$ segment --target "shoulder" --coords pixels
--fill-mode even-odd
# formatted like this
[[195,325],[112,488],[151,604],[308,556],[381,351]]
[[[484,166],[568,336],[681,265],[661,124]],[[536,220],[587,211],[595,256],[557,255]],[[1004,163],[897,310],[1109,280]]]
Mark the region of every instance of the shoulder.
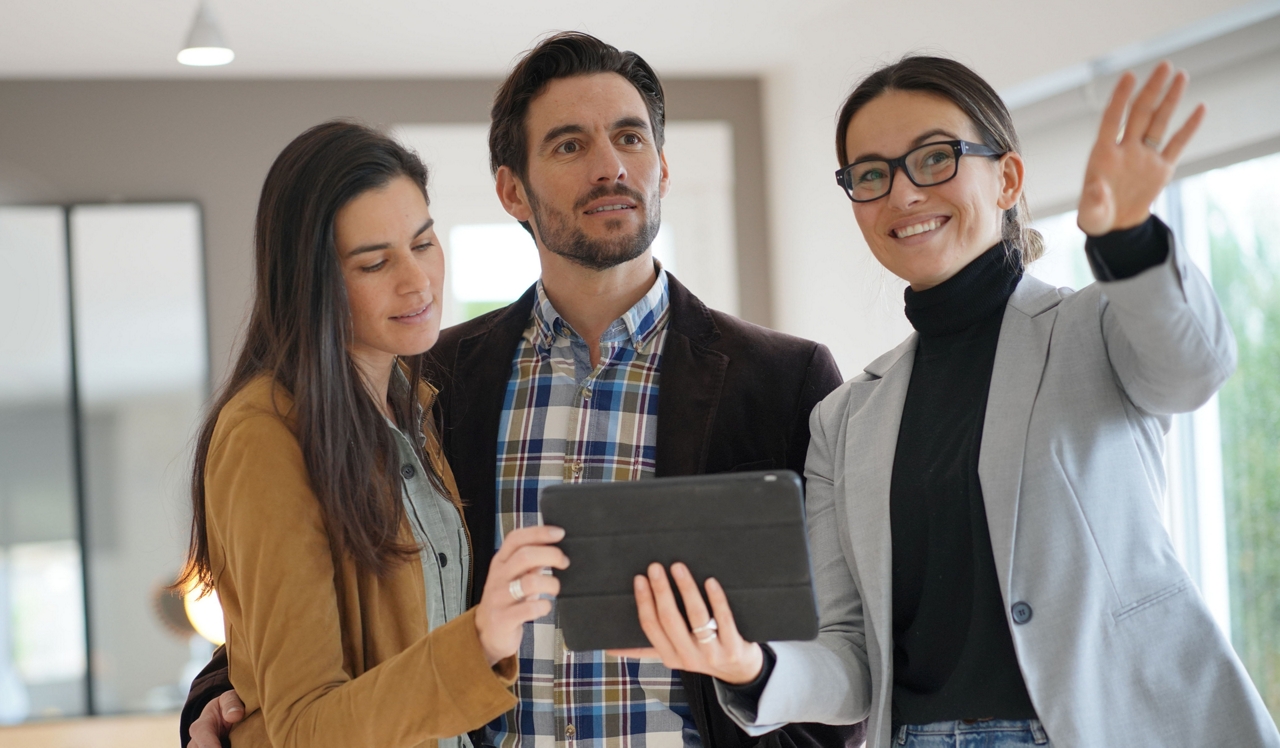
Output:
[[210,446],[210,458],[227,449],[231,441],[247,447],[261,449],[287,445],[296,449],[295,420],[292,395],[285,388],[266,374],[261,374],[250,381],[229,398],[219,411]]

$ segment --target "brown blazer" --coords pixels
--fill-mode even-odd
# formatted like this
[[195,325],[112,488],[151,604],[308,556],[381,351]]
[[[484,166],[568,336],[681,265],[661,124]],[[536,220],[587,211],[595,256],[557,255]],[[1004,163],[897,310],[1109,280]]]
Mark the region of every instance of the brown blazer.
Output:
[[[290,420],[290,395],[263,375],[238,392],[220,412],[212,439],[205,476],[208,539],[216,586],[225,614],[230,680],[246,707],[246,719],[231,732],[231,745],[282,748],[435,746],[437,738],[465,733],[510,709],[516,701],[509,689],[517,670],[514,656],[489,668],[470,611],[428,634],[422,565],[406,561],[384,578],[359,572],[350,558],[333,553],[319,505],[311,491],[303,457]],[[455,496],[453,477],[435,444],[430,445],[430,456]],[[432,406],[435,392],[425,385],[418,388],[425,409]],[[401,530],[403,540],[413,543],[407,519]]]

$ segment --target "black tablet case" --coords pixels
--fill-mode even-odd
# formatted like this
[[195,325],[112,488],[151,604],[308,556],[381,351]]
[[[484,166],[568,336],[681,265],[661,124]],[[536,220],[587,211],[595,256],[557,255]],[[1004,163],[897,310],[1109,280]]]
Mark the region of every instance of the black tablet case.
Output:
[[562,484],[545,488],[539,501],[544,523],[564,528],[567,534],[559,545],[572,561],[568,569],[555,572],[562,585],[556,604],[558,620],[567,648],[577,651],[651,646],[639,625],[633,589],[633,576],[645,573],[649,564],[682,561],[691,569],[701,588],[707,577],[715,577],[724,588],[740,632],[747,641],[809,640],[817,637],[818,621],[807,547],[800,479],[793,471],[773,471],[607,483]]

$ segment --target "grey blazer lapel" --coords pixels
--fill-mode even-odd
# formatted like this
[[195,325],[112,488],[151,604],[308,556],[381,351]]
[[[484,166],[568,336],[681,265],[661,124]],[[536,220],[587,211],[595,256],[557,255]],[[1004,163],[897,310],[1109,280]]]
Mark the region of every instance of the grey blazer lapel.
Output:
[[[913,332],[902,344],[874,361],[865,370],[871,379],[850,384],[856,397],[860,388],[871,389],[860,405],[853,405],[847,425],[843,480],[843,498],[846,504],[850,546],[858,571],[865,614],[870,630],[868,638],[883,643],[892,642],[892,555],[889,506],[890,481],[902,412],[913,366],[917,335]],[[869,652],[876,678],[891,679],[891,651]],[[880,688],[881,700],[887,700],[891,689]],[[873,706],[873,711],[887,706],[887,702]]]
[[1007,591],[1014,549],[1014,541],[1028,427],[1046,363],[1061,294],[1057,289],[1031,276],[1024,275],[1006,306],[991,377],[979,462],[979,477],[982,488],[994,556],[1002,588]]

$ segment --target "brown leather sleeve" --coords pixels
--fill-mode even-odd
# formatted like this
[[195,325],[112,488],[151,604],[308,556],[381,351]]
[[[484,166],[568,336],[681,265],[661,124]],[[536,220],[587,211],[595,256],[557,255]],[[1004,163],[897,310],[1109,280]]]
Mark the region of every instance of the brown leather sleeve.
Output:
[[[208,703],[223,693],[233,689],[230,681],[225,647],[218,647],[211,660],[193,681],[186,702],[183,707],[180,720],[180,745],[184,747],[190,742],[190,727],[199,717]],[[224,745],[230,744],[224,738]]]

